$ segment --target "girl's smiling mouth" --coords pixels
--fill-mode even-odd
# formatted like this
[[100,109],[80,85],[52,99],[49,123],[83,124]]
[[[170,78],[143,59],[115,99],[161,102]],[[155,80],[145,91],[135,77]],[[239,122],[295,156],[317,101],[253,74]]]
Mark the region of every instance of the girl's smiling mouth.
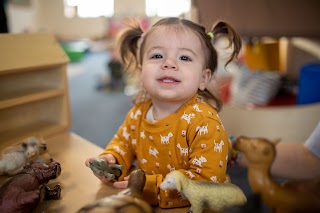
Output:
[[168,84],[173,83],[177,83],[181,82],[177,79],[173,77],[169,76],[166,76],[162,77],[156,80],[159,81],[157,82]]

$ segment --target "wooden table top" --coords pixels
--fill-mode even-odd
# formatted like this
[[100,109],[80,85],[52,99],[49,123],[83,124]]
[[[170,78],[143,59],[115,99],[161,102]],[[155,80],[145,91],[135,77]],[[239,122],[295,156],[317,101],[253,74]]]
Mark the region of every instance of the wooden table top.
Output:
[[[52,137],[46,140],[48,151],[54,159],[61,164],[62,171],[60,176],[57,179],[49,181],[48,185],[53,186],[58,183],[61,185],[61,199],[44,201],[40,203],[34,212],[38,213],[42,212],[51,213],[63,212],[70,213],[75,212],[85,205],[103,197],[118,193],[118,189],[114,188],[111,184],[102,183],[99,179],[95,177],[90,169],[85,166],[85,160],[89,157],[96,156],[101,153],[103,149],[73,133],[67,132]],[[187,212],[189,208],[163,209],[157,207],[154,212]]]

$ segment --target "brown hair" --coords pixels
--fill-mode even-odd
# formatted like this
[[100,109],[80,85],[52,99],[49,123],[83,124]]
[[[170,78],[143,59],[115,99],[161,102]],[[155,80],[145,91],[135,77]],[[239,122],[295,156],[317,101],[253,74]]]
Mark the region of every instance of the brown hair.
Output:
[[[221,21],[215,24],[210,31],[214,35],[213,40],[204,27],[189,20],[172,17],[162,19],[157,22],[145,33],[143,32],[137,19],[129,21],[125,23],[125,28],[119,36],[117,42],[121,58],[125,66],[127,71],[135,71],[140,63],[141,65],[142,63],[145,42],[150,34],[159,26],[171,26],[185,28],[190,30],[195,33],[198,37],[205,50],[205,68],[211,70],[212,74],[217,70],[217,53],[212,42],[220,36],[226,36],[229,41],[229,46],[233,46],[233,52],[225,65],[225,66],[236,58],[241,48],[241,38],[228,23]],[[197,93],[209,101],[214,101],[215,107],[219,112],[223,104],[221,100],[207,89],[201,91],[200,89]],[[137,93],[135,99],[135,103],[138,103],[146,99],[146,91]],[[141,42],[141,38],[143,37]]]

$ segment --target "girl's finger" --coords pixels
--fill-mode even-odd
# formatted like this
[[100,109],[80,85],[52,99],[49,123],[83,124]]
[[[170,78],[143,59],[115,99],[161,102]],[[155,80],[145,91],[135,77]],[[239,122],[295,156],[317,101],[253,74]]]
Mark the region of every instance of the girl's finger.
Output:
[[114,184],[114,188],[115,187],[119,189],[123,189],[127,188],[128,184],[128,181],[117,181],[119,182],[114,182],[113,186]]
[[110,154],[106,154],[104,157],[104,160],[105,158],[107,162],[111,164],[115,164],[116,162],[116,160],[114,156]]
[[90,160],[93,158],[87,158],[85,162],[85,164],[88,168],[90,165]]

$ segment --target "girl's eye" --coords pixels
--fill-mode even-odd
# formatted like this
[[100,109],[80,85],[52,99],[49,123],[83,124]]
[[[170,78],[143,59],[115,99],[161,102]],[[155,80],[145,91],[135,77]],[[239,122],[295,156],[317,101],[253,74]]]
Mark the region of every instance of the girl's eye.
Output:
[[155,54],[150,58],[153,59],[161,59],[162,57],[163,56],[159,54]]
[[187,56],[181,56],[180,59],[186,61],[191,61],[191,58]]

